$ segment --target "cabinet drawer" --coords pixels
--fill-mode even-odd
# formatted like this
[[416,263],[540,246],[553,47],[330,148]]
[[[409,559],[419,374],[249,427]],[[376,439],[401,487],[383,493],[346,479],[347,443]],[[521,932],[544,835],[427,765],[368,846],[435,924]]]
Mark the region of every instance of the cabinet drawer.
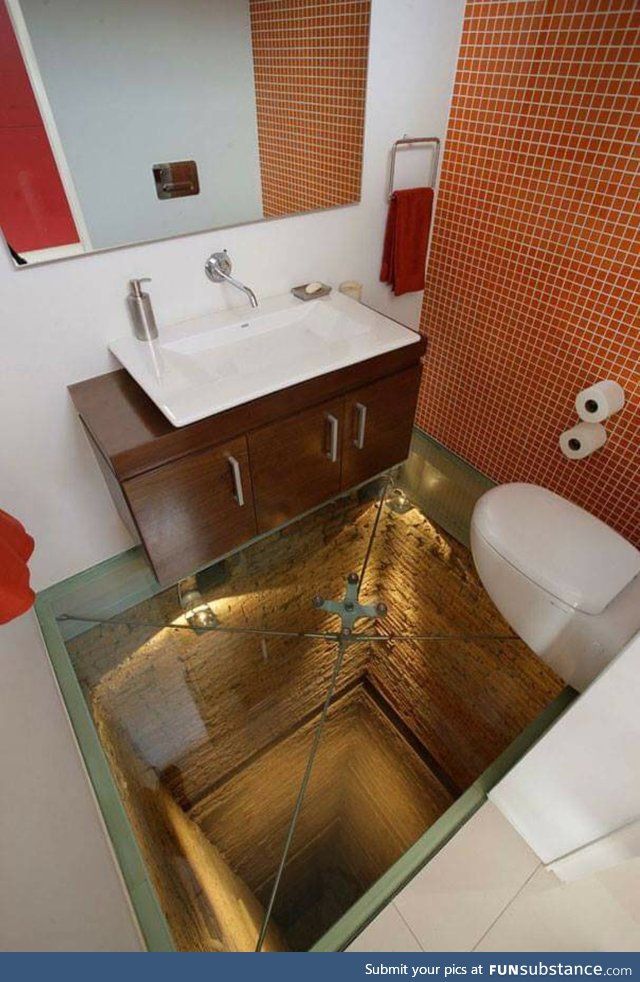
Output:
[[258,528],[260,532],[268,531],[312,508],[340,492],[342,428],[344,399],[340,398],[325,403],[292,417],[271,424],[253,432],[248,437]]
[[201,453],[192,454],[124,482],[122,486],[156,576],[161,583],[172,582],[245,542],[257,533],[246,440],[242,437]]
[[342,470],[342,489],[350,488],[385,470],[405,460],[408,455],[420,377],[420,365],[356,390],[345,397],[345,424],[343,437]]

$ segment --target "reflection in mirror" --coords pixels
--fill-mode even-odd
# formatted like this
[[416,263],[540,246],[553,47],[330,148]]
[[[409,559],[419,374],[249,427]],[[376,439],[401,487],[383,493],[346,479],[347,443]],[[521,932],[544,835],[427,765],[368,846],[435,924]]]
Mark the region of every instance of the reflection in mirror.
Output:
[[0,225],[17,263],[28,263],[353,203],[360,195],[370,0],[133,0],[5,0],[0,0],[0,36],[4,81],[0,89],[0,159],[5,192],[0,203]]

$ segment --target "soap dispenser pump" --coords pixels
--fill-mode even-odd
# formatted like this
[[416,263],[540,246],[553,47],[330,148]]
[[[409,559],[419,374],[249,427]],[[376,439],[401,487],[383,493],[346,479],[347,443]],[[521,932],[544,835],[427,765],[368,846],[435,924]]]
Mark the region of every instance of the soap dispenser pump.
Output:
[[142,290],[141,284],[145,282],[152,282],[150,277],[129,280],[131,291],[127,297],[127,302],[136,338],[143,341],[152,341],[158,337],[158,330],[151,302],[150,295]]

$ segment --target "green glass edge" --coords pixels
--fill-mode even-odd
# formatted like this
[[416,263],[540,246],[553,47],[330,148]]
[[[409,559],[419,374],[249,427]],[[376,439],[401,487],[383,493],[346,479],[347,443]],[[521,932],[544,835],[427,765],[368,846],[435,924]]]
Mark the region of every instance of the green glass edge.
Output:
[[424,448],[433,448],[435,452],[444,457],[455,467],[465,472],[470,480],[476,483],[484,492],[496,486],[496,481],[485,474],[418,426],[414,424],[412,431],[412,441],[411,450],[428,459],[428,449],[424,453]]
[[59,595],[61,584],[39,594],[35,606],[35,611],[58,685],[60,689],[86,767],[141,931],[148,950],[152,952],[174,952],[175,948],[169,928],[156,895],[116,785],[55,618],[51,602],[53,590]]
[[316,952],[330,952],[343,951],[414,876],[435,855],[487,800],[488,793],[498,782],[544,734],[549,727],[565,712],[578,694],[570,687],[565,687],[562,691],[480,776],[381,878],[329,929],[309,951]]
[[[133,606],[163,591],[167,587],[161,587],[148,567],[141,546],[136,546],[126,551],[57,583],[38,593],[38,600],[48,605],[53,615],[66,613],[67,604],[79,601],[86,602],[84,595],[92,588],[101,584],[99,610],[100,616],[116,616]],[[104,582],[110,583],[110,601],[105,603],[104,596]],[[64,629],[60,629],[61,637],[65,639]],[[90,596],[90,603],[95,603],[96,598]],[[82,631],[90,629],[85,626]]]

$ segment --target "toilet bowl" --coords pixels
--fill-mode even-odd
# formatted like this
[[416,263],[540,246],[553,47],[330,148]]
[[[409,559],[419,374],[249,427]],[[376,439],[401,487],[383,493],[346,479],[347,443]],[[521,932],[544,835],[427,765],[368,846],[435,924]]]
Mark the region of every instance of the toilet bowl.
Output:
[[640,629],[640,552],[607,525],[579,507],[552,492],[536,485],[516,483],[494,487],[478,500],[471,521],[471,548],[478,574],[491,599],[516,633],[571,686],[582,691]]

